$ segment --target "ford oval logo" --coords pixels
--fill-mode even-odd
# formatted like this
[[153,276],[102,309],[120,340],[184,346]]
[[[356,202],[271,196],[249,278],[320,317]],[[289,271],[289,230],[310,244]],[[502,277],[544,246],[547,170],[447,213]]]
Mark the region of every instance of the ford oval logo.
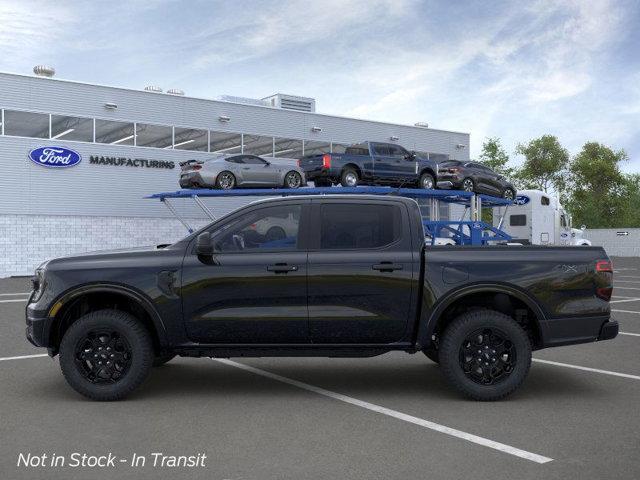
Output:
[[517,205],[526,205],[528,202],[529,204],[530,199],[528,196],[524,195],[517,195],[515,201],[513,202]]
[[44,167],[61,168],[65,168],[74,166],[81,162],[82,158],[80,154],[70,149],[62,147],[55,147],[50,146],[46,147],[41,147],[31,150],[28,155],[30,160],[35,163]]

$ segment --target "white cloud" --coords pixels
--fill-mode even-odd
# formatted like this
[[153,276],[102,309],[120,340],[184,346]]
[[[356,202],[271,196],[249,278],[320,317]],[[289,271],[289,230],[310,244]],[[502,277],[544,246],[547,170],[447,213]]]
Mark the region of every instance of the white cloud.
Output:
[[50,59],[58,41],[70,33],[69,26],[75,21],[76,17],[72,10],[58,2],[50,2],[46,1],[24,2],[17,1],[0,3],[0,61],[8,70],[16,70],[15,65],[23,66],[25,62],[32,63]]

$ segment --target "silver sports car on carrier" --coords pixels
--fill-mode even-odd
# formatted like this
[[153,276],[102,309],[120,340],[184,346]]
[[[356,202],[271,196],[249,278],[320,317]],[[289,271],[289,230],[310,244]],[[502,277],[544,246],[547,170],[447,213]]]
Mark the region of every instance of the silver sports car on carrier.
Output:
[[292,158],[289,163],[282,159],[278,159],[278,164],[255,155],[241,154],[222,155],[206,160],[191,160],[180,163],[181,171],[179,183],[181,188],[209,188],[230,189],[238,187],[257,187],[296,188],[306,185],[306,179],[303,171]]

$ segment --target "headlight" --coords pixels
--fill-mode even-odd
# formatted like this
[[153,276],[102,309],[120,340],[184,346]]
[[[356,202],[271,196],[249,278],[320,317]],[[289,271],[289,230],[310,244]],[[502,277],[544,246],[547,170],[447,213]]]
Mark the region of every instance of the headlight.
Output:
[[31,281],[32,281],[32,288],[34,293],[31,298],[31,302],[37,302],[43,294],[45,288],[45,284],[44,269],[39,267],[35,272],[35,274]]

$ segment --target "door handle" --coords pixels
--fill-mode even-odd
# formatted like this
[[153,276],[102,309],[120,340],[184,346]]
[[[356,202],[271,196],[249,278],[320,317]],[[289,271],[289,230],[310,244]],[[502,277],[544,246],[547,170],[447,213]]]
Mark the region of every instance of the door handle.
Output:
[[298,266],[294,265],[288,265],[285,263],[278,263],[278,264],[267,266],[267,270],[276,273],[287,273],[291,271],[296,271],[298,270]]
[[382,263],[372,265],[372,269],[377,270],[383,272],[391,272],[395,270],[401,270],[403,269],[403,265],[390,262],[380,262]]
[[250,170],[250,167],[242,167],[242,170]]

